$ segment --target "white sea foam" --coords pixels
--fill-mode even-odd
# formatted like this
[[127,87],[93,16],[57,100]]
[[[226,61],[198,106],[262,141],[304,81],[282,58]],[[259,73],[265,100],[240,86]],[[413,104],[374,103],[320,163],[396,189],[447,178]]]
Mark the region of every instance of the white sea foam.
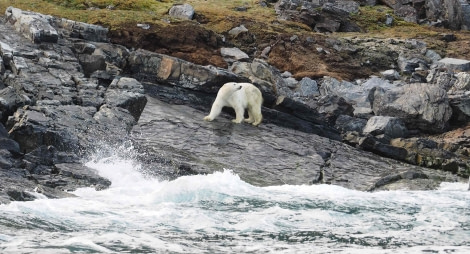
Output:
[[115,156],[89,162],[87,166],[97,169],[101,175],[110,179],[113,183],[109,189],[97,191],[91,188],[82,188],[73,193],[79,197],[56,200],[40,199],[30,202],[15,202],[0,206],[0,253],[32,252],[36,253],[61,252],[168,252],[181,253],[234,252],[323,253],[341,251],[348,253],[409,253],[426,251],[439,252],[451,250],[458,254],[469,250],[470,238],[470,196],[464,184],[444,184],[437,191],[388,191],[371,193],[356,191],[332,185],[288,185],[265,187],[251,186],[229,170],[206,175],[186,176],[170,181],[163,181],[142,175],[140,166],[131,160]]

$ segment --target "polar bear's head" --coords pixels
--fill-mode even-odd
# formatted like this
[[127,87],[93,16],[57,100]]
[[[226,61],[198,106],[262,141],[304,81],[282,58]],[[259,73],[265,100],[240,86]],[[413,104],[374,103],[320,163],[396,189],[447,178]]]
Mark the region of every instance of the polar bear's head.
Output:
[[243,86],[241,84],[234,82],[228,82],[230,83],[225,83],[220,90],[221,92],[222,90],[225,95],[230,95],[242,89]]

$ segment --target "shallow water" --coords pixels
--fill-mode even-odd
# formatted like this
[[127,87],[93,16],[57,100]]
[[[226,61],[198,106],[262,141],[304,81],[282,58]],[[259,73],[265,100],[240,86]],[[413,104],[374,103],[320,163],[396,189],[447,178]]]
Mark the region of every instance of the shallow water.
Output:
[[144,175],[141,168],[131,160],[113,157],[86,163],[114,182],[108,190],[99,191],[89,188],[80,189],[74,192],[78,197],[55,200],[45,198],[38,194],[39,199],[31,202],[16,202],[6,205],[0,205],[0,253],[119,253],[123,252],[146,253],[164,252],[175,253],[392,253],[470,253],[470,192],[466,191],[468,184],[456,183],[444,183],[437,191],[391,191],[370,193],[351,190],[332,185],[256,187],[244,182],[229,170],[208,175],[187,176],[171,181],[161,181]]

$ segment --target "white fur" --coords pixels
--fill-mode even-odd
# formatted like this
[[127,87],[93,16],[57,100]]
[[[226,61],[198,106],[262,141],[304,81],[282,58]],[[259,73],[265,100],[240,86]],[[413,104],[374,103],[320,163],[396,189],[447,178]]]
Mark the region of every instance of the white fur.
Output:
[[[203,119],[206,121],[212,121],[220,114],[223,107],[232,107],[235,111],[237,117],[231,121],[235,123],[241,123],[243,119],[246,123],[251,123],[255,126],[259,125],[262,121],[261,106],[263,102],[262,94],[257,87],[250,83],[240,83],[230,82],[223,85],[219,90],[216,98],[212,106],[210,114]],[[249,118],[244,119],[244,114],[246,108],[248,111]]]

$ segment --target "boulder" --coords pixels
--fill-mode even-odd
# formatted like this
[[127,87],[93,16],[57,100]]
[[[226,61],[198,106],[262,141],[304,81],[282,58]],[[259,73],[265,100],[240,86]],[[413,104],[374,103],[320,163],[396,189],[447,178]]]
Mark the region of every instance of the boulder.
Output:
[[453,71],[462,71],[460,72],[470,71],[470,61],[462,59],[450,58],[444,58],[438,61],[439,66],[441,66]]
[[335,128],[339,130],[341,133],[354,132],[358,133],[362,133],[362,132],[368,121],[365,119],[355,117],[347,115],[340,115],[336,118],[335,127]]
[[224,69],[211,66],[203,66],[195,64],[173,57],[144,50],[137,50],[131,52],[128,59],[129,67],[131,73],[136,79],[148,81],[155,81],[190,89],[195,90],[216,93],[223,84],[229,82],[242,82],[248,80]]
[[109,30],[107,28],[97,25],[89,24],[62,18],[54,18],[51,22],[60,32],[62,34],[67,37],[74,38],[83,39],[88,41],[97,42],[108,42],[107,34]]
[[408,129],[418,129],[424,132],[431,133],[440,133],[446,130],[450,118],[452,114],[452,110],[450,106],[446,91],[436,85],[432,85],[425,83],[414,83],[392,88],[387,90],[377,87],[373,95],[373,110],[375,115],[390,116],[396,117],[402,119],[405,123]]
[[383,116],[372,116],[367,122],[362,132],[366,134],[370,134],[374,136],[379,140],[384,143],[389,143],[390,139],[396,138],[407,137],[408,132],[404,124],[401,119],[393,117]]
[[37,13],[26,11],[16,8],[9,6],[5,12],[6,20],[15,27],[16,30],[35,43],[48,42],[54,43],[58,41],[59,36],[57,31],[50,23],[53,17]]
[[302,97],[310,97],[319,96],[320,94],[317,82],[307,77],[304,77],[299,83],[299,85],[296,91],[297,91],[298,95]]
[[181,5],[175,5],[171,7],[169,11],[169,15],[174,18],[186,20],[192,20],[194,15],[194,8],[189,4],[183,4]]
[[319,32],[357,32],[361,29],[353,22],[349,18],[350,13],[357,13],[359,8],[359,3],[352,1],[316,1],[280,0],[275,5],[275,9],[279,19],[284,20],[290,20],[306,24]]
[[324,77],[321,83],[320,93],[323,95],[336,95],[345,99],[347,103],[353,105],[354,109],[354,116],[369,117],[373,113],[371,105],[372,105],[373,94],[376,88],[380,88],[386,91],[393,88],[397,86],[397,84],[393,84],[386,80],[377,77],[373,77],[360,84],[358,84],[346,81],[339,81],[333,78],[329,77]]
[[123,78],[113,80],[113,81],[108,88],[105,94],[104,102],[109,106],[114,107],[120,107],[126,109],[134,118],[136,122],[137,122],[146,104],[147,100],[146,96],[145,96],[143,87],[140,82],[132,78],[121,77]]
[[470,73],[464,72],[460,72],[456,74],[456,77],[457,79],[453,86],[453,89],[456,90],[465,90],[469,91],[470,89]]
[[451,118],[452,123],[457,124],[455,125],[460,125],[468,123],[470,120],[470,91],[458,91],[456,92],[451,93],[447,96],[449,97],[449,102],[452,108],[452,120]]
[[237,48],[221,48],[220,50],[222,56],[227,63],[230,64],[237,61],[247,61],[249,58],[249,56],[244,52]]
[[395,70],[391,69],[391,70],[382,71],[381,74],[382,75],[384,79],[393,81],[394,80],[399,80],[400,78],[400,74]]
[[241,34],[243,33],[247,33],[249,31],[244,25],[240,25],[240,26],[233,28],[228,32],[228,34],[234,37],[236,37]]

